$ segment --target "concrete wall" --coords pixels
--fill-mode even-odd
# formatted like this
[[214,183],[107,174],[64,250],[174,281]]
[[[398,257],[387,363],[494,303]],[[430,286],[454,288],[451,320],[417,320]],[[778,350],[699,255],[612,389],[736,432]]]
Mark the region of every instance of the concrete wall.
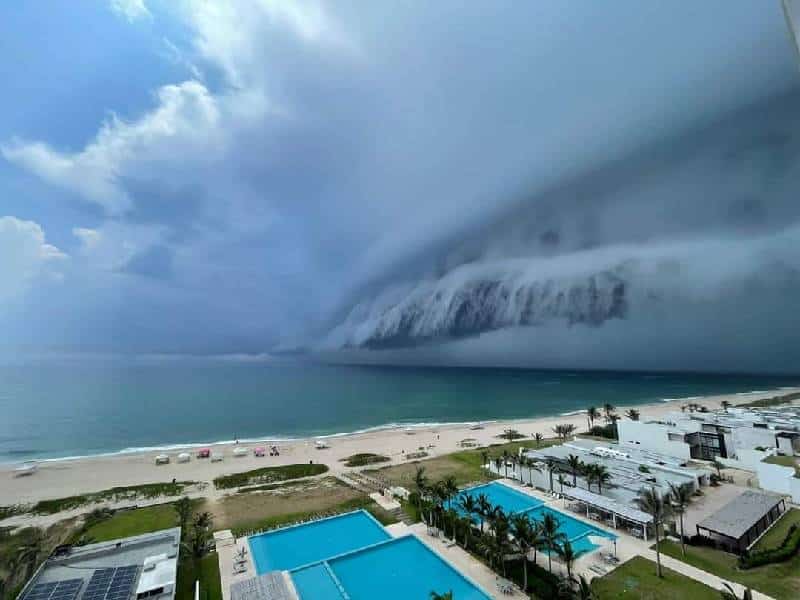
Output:
[[757,466],[756,472],[758,479],[760,488],[765,490],[774,492],[792,497],[792,501],[796,503],[800,503],[800,479],[794,476],[795,472],[794,467],[787,467],[768,463],[760,462]]
[[734,450],[738,456],[740,449],[752,449],[756,447],[776,448],[775,430],[749,427],[732,428],[731,434],[733,438]]
[[738,449],[736,459],[730,459],[718,458],[719,462],[725,466],[740,469],[756,472],[758,467],[762,460],[772,453],[769,451],[760,451],[752,449]]
[[677,458],[686,460],[690,459],[690,447],[683,441],[674,441],[669,439],[668,433],[683,435],[683,432],[669,426],[656,423],[651,423],[622,419],[617,424],[620,445],[656,452]]

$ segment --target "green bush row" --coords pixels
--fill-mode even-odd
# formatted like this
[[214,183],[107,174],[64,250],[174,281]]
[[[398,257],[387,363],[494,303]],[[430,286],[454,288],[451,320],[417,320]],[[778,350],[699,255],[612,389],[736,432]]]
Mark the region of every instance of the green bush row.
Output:
[[783,542],[779,547],[761,551],[755,552],[742,556],[739,561],[740,567],[745,569],[757,567],[767,564],[785,561],[793,557],[800,549],[800,528],[797,524],[793,524],[789,529]]

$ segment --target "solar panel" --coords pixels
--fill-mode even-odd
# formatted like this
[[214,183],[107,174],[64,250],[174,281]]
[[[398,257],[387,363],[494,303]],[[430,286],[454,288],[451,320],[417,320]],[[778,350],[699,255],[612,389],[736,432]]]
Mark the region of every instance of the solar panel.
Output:
[[62,581],[36,584],[25,595],[24,600],[75,600],[82,585],[83,579],[72,579]]
[[135,565],[122,567],[97,569],[94,573],[81,600],[128,600],[132,594],[132,589],[138,575],[139,567]]

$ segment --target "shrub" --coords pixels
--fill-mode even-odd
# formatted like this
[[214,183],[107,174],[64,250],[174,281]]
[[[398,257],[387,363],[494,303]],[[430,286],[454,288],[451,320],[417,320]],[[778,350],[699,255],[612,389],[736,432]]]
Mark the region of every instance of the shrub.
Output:
[[738,565],[742,568],[747,569],[767,564],[785,561],[793,557],[800,549],[800,529],[797,524],[793,524],[789,529],[783,542],[779,547],[752,553],[740,557]]
[[325,464],[313,463],[308,464],[294,464],[271,467],[266,467],[235,474],[221,476],[214,479],[214,484],[217,489],[224,489],[249,485],[266,484],[322,474],[329,470]]
[[641,464],[643,465],[639,465],[638,470],[639,472],[644,473],[649,473],[651,472],[649,468],[645,465]]
[[383,462],[387,462],[391,460],[389,457],[372,453],[358,453],[339,460],[345,463],[345,466],[351,467],[362,466]]
[[590,434],[597,437],[600,437],[617,440],[617,427],[615,423],[611,423],[606,425],[596,425],[592,427],[589,431]]

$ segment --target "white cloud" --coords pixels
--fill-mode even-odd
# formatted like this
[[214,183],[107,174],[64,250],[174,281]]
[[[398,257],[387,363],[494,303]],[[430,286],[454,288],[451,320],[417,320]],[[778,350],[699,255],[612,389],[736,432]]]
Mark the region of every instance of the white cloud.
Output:
[[27,290],[37,277],[51,275],[58,279],[60,273],[56,270],[50,270],[67,256],[54,246],[46,242],[45,234],[40,225],[32,221],[25,221],[12,216],[0,217],[0,302],[15,297]]
[[81,241],[80,256],[93,268],[102,270],[115,271],[122,269],[137,255],[163,241],[166,229],[160,226],[136,225],[112,221],[108,221],[97,229],[75,227],[71,232]]
[[201,82],[190,80],[180,84],[162,86],[157,93],[158,106],[135,122],[128,123],[114,115],[102,125],[95,138],[82,151],[75,153],[63,153],[42,142],[32,142],[16,139],[0,147],[0,151],[6,159],[28,170],[49,182],[79,194],[86,201],[99,205],[109,214],[121,214],[132,208],[133,200],[120,182],[123,177],[137,177],[136,166],[151,164],[156,161],[178,163],[195,153],[202,154],[218,146],[217,127],[220,115],[217,102]]
[[110,9],[116,14],[132,22],[145,17],[152,16],[143,0],[110,0]]

